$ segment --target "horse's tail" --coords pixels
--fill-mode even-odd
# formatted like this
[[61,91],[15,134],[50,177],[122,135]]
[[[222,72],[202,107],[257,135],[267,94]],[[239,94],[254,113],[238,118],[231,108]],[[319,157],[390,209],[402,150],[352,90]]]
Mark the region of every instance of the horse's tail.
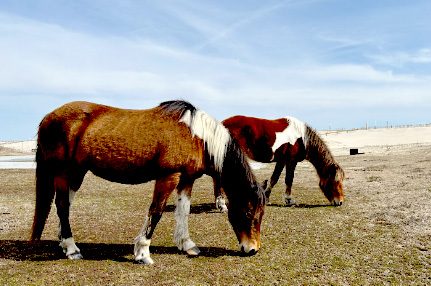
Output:
[[34,219],[32,229],[31,241],[38,240],[40,239],[47,219],[49,214],[52,202],[55,194],[54,179],[48,167],[47,162],[41,148],[40,144],[39,142],[37,146],[36,157],[36,199]]

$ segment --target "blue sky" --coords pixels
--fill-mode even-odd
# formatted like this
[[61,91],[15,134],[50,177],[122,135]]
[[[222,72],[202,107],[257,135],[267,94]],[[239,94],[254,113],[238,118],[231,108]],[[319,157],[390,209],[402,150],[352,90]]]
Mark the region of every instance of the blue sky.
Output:
[[380,125],[421,124],[431,122],[431,2],[427,0],[370,0],[358,1],[324,0],[248,1],[193,1],[61,0],[1,0],[0,5],[0,140],[23,140],[35,138],[38,125],[43,116],[64,103],[75,100],[85,100],[127,108],[144,109],[154,107],[164,100],[185,99],[219,120],[239,114],[270,119],[293,115],[317,129],[355,128],[376,123]]

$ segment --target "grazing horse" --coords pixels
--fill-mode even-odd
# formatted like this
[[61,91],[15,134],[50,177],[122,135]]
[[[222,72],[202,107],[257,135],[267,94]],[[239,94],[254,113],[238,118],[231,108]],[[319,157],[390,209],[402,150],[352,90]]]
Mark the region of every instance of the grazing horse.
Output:
[[80,187],[87,171],[110,181],[128,184],[136,184],[156,180],[153,198],[145,223],[135,240],[134,254],[136,263],[153,264],[149,250],[152,235],[166,205],[168,198],[176,188],[178,195],[175,213],[176,227],[174,238],[178,249],[186,252],[190,255],[196,255],[200,252],[189,236],[187,219],[190,211],[190,202],[192,187],[195,180],[207,173],[222,185],[230,202],[228,217],[239,242],[241,251],[245,254],[251,255],[256,253],[260,246],[260,227],[265,205],[264,185],[258,184],[242,151],[224,126],[202,111],[185,101],[169,101],[149,110],[127,110],[86,102],[71,102],[60,107],[47,115],[40,123],[36,156],[36,202],[31,241],[40,240],[55,194],[55,200],[59,222],[59,234],[60,244],[66,256],[71,259],[81,259],[82,255],[73,238],[69,220],[69,210],[76,192]]
[[[237,141],[244,153],[251,159],[263,163],[276,162],[276,165],[266,192],[268,203],[271,191],[273,187],[277,182],[285,165],[286,168],[286,175],[285,179],[286,187],[286,191],[284,195],[284,202],[288,205],[297,205],[291,194],[291,189],[296,165],[305,159],[313,164],[320,178],[320,187],[327,198],[333,205],[338,206],[344,202],[343,188],[344,172],[332,155],[325,143],[311,127],[295,118],[291,117],[282,118],[274,120],[269,120],[243,116],[234,116],[222,121],[223,125],[231,132],[231,134]],[[226,211],[227,209],[224,198],[221,193],[221,186],[215,182],[215,195],[217,208],[221,211]]]

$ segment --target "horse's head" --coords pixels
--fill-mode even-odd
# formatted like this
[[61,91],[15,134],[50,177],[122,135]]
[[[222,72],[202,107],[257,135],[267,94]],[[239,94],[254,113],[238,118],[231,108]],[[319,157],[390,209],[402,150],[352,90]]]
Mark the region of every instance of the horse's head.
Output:
[[260,228],[266,202],[265,194],[264,190],[266,189],[266,181],[262,184],[257,183],[257,185],[253,186],[254,191],[248,193],[249,199],[247,200],[230,199],[230,206],[228,210],[228,214],[229,220],[238,239],[241,251],[247,255],[252,255],[256,254],[260,247]]
[[333,205],[337,206],[341,206],[344,201],[343,186],[343,181],[345,176],[344,172],[341,167],[337,164],[331,164],[325,171],[324,177],[322,175],[319,183],[320,187],[327,198],[331,203]]

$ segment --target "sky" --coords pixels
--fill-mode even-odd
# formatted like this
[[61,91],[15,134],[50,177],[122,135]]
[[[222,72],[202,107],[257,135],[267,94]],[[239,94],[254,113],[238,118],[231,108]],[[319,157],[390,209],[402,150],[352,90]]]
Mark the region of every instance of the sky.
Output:
[[128,0],[1,0],[0,5],[0,141],[36,139],[38,124],[46,114],[67,102],[78,100],[90,101],[124,108],[141,109],[151,108],[166,100],[184,99],[220,121],[234,115],[243,115],[270,119],[293,116],[317,129],[347,129],[374,126],[422,124],[431,123],[431,1],[427,0],[340,0],[232,1],[182,0],[164,1]]

